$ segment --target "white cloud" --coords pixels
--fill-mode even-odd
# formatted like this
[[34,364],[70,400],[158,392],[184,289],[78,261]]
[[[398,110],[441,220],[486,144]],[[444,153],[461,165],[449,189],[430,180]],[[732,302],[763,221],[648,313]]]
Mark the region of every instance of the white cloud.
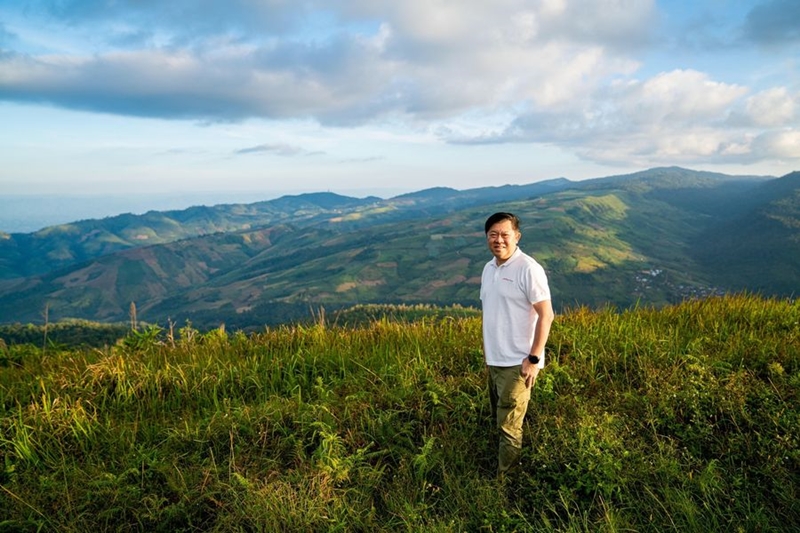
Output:
[[779,127],[795,123],[799,120],[798,111],[800,107],[800,93],[792,94],[784,87],[777,87],[760,92],[747,100],[745,110],[747,119],[754,125],[759,126]]
[[[609,75],[632,72],[636,62],[604,51],[604,47],[619,41],[640,41],[653,10],[653,1],[608,1],[534,2],[521,0],[452,2],[424,0],[321,3],[275,1],[257,4],[239,0],[221,9],[221,2],[80,2],[67,0],[46,6],[71,24],[63,27],[80,38],[82,32],[103,33],[93,26],[103,24],[113,42],[139,43],[139,49],[111,49],[63,58],[10,54],[0,64],[4,70],[15,64],[16,77],[0,79],[0,99],[43,100],[68,107],[132,115],[231,120],[252,116],[274,118],[311,116],[324,123],[359,124],[391,114],[404,114],[413,120],[453,116],[474,108],[493,109],[532,101],[546,105],[562,103]],[[330,15],[315,26],[310,12],[324,5]]]
[[726,111],[736,100],[748,92],[745,87],[713,81],[706,74],[695,71],[676,70],[671,72],[662,73],[646,81],[630,83],[620,94],[615,96],[625,121],[634,124],[650,125],[657,129],[661,127],[671,128],[696,124],[704,124],[708,121],[723,121]]
[[734,85],[715,82],[702,73],[691,71],[674,71],[660,74],[646,81],[620,79],[607,86],[599,86],[583,100],[570,99],[572,106],[570,110],[539,108],[520,115],[510,126],[506,133],[510,140],[530,140],[543,141],[551,135],[560,140],[570,142],[591,142],[601,136],[653,133],[723,122],[727,111],[736,101],[746,93],[746,88]]
[[[452,139],[458,142],[492,143],[501,142],[552,142],[571,147],[584,159],[607,164],[631,163],[644,166],[655,164],[694,164],[711,161],[755,162],[765,158],[800,159],[797,141],[797,98],[779,87],[747,98],[747,87],[713,81],[706,74],[695,71],[677,70],[660,74],[647,80],[619,80],[607,87],[601,87],[578,107],[566,112],[541,107],[520,115],[503,131],[472,138]],[[764,131],[756,126],[785,126],[781,131]]]
[[[537,143],[564,147],[588,160],[643,165],[755,159],[771,156],[793,157],[800,104],[797,86],[784,78],[756,94],[741,75],[715,76],[704,69],[671,64],[641,72],[648,51],[658,50],[659,25],[666,4],[650,0],[263,0],[173,0],[119,0],[115,2],[61,0],[29,3],[39,8],[16,12],[14,20],[44,21],[64,35],[25,47],[26,31],[10,33],[0,26],[0,42],[19,47],[0,50],[0,100],[49,103],[60,107],[121,115],[220,122],[309,119],[327,126],[360,126],[402,122],[414,130],[442,132],[440,138],[456,143]],[[739,27],[753,40],[767,41],[765,30],[782,14],[790,21],[797,20],[796,0],[771,0],[741,11]],[[781,42],[794,42],[794,27],[781,19]],[[258,145],[243,152],[282,153],[277,145]]]
[[767,132],[757,137],[753,143],[753,148],[762,158],[774,158],[797,161],[800,160],[800,130],[794,129],[795,130],[775,131]]

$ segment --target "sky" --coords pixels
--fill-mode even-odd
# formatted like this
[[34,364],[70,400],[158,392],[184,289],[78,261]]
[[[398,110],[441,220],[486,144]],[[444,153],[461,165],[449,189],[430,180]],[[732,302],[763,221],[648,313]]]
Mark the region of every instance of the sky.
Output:
[[320,191],[385,197],[435,186],[466,188],[529,183],[560,177],[579,180],[672,165],[735,174],[782,176],[800,167],[800,0],[0,0],[0,195],[209,194],[229,198],[238,194],[252,198]]

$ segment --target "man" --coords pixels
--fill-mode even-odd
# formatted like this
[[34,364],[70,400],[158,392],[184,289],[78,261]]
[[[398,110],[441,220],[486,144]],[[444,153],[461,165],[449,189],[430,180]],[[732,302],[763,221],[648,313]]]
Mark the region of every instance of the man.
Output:
[[480,297],[482,302],[484,355],[488,369],[491,410],[499,431],[498,476],[502,478],[510,469],[518,464],[522,445],[522,429],[533,385],[540,370],[544,367],[545,347],[554,315],[547,278],[543,267],[518,247],[521,236],[518,217],[510,213],[500,212],[490,216],[484,225],[489,249],[494,257],[485,265],[482,275]]

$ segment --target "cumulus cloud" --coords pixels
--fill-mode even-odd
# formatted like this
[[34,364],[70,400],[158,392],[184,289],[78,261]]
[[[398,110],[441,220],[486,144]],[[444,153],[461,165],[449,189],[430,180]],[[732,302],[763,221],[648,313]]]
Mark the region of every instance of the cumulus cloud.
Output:
[[770,127],[779,127],[790,126],[800,122],[800,92],[791,94],[784,86],[763,91],[747,99],[745,106],[745,111],[744,115],[746,122],[753,126]]
[[[326,126],[355,126],[393,119],[438,133],[443,140],[455,143],[492,143],[519,142],[557,144],[593,161],[649,165],[655,163],[690,163],[706,158],[800,157],[795,148],[799,106],[796,87],[776,86],[756,92],[741,83],[721,81],[698,69],[674,68],[642,74],[638,50],[654,49],[661,12],[655,0],[404,0],[229,0],[176,0],[169,2],[153,0],[63,0],[32,2],[27,16],[42,16],[76,42],[74,47],[41,53],[42,46],[0,51],[0,100],[44,102],[68,108],[136,116],[213,121],[312,119]],[[798,39],[800,4],[794,0],[768,0],[754,7],[740,25],[750,40],[761,42],[789,42]],[[308,155],[301,148],[266,144],[238,150],[236,154],[268,153],[287,156]],[[464,118],[478,115],[493,119],[466,127]]]
[[536,2],[512,0],[496,3],[473,0],[456,3],[423,0],[319,3],[278,1],[190,2],[121,1],[116,3],[68,0],[45,4],[53,16],[61,17],[72,25],[105,24],[113,29],[105,32],[122,46],[84,55],[14,55],[3,60],[0,66],[7,74],[0,75],[0,98],[45,101],[68,107],[132,115],[211,120],[237,120],[252,116],[269,118],[310,117],[327,124],[354,125],[392,115],[421,120],[452,116],[476,107],[495,109],[529,99],[541,102],[565,101],[606,76],[635,69],[634,61],[604,53],[604,47],[625,41],[641,42],[653,2],[634,2],[634,9],[611,0],[601,2],[584,0]]
[[574,106],[568,110],[543,108],[518,115],[505,131],[474,140],[480,142],[530,141],[545,142],[550,138],[572,143],[590,142],[599,137],[622,136],[634,133],[663,133],[664,129],[692,128],[724,119],[726,109],[747,91],[743,87],[715,82],[700,72],[680,70],[661,74],[645,81],[632,80],[615,82],[596,91],[579,106]]
[[757,136],[753,141],[753,150],[764,158],[776,158],[788,160],[797,160],[800,156],[800,131],[796,130],[787,130],[783,131],[771,131]]
[[[305,46],[256,49],[230,46],[206,52],[156,49],[115,52],[96,57],[26,56],[17,54],[0,57],[0,98],[11,100],[45,101],[68,107],[131,115],[173,118],[188,118],[227,121],[255,116],[277,118],[312,116],[323,121],[351,112],[361,113],[381,90],[379,77],[372,83],[363,70],[371,63],[368,50],[353,50],[346,59],[332,58],[330,62],[338,62],[340,68],[335,70],[329,65],[314,65],[315,57]],[[286,57],[292,57],[297,61],[288,66]]]
[[[611,164],[633,163],[641,165],[664,164],[692,164],[712,160],[723,161],[752,162],[767,158],[800,159],[800,152],[797,148],[798,95],[791,95],[783,88],[771,89],[747,98],[748,90],[742,86],[717,82],[700,72],[676,70],[642,81],[635,80],[619,81],[599,90],[581,106],[567,112],[542,109],[520,114],[505,129],[471,138],[451,137],[452,142],[469,143],[529,142],[547,143],[551,142],[570,147],[584,159]],[[765,132],[761,126],[780,127],[784,129]]]

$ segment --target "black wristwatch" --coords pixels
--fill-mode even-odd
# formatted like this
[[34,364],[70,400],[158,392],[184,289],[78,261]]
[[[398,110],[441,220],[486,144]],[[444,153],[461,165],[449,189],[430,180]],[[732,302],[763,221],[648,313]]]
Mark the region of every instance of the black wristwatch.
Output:
[[528,359],[529,362],[535,365],[538,365],[540,361],[540,359],[539,357],[535,355],[529,354],[527,359]]

